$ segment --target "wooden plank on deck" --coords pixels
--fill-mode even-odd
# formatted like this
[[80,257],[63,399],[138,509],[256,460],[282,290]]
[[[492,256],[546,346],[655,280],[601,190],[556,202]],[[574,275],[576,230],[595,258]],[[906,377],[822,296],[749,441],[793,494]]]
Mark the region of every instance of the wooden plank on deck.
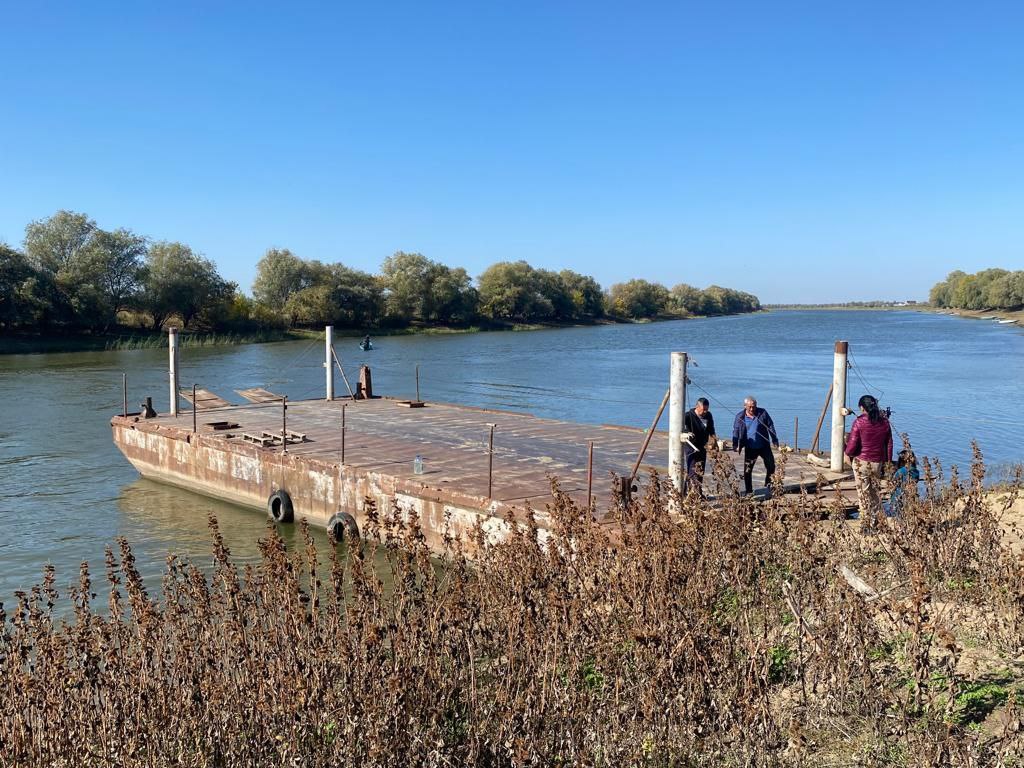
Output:
[[259,404],[263,403],[280,402],[284,399],[284,396],[274,393],[259,387],[242,390],[235,390],[237,394],[244,398],[250,402]]
[[196,407],[200,410],[207,409],[229,407],[233,404],[204,388],[196,388],[196,403],[193,403],[191,388],[181,388],[180,393],[185,400]]

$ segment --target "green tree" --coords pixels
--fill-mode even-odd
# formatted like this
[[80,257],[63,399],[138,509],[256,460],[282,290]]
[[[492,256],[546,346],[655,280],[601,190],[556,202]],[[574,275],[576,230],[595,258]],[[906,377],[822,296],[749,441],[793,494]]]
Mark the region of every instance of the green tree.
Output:
[[176,314],[180,316],[184,327],[188,328],[195,319],[205,312],[213,310],[217,304],[233,297],[236,288],[221,277],[212,261],[192,251],[190,247],[182,243],[161,241],[152,245],[148,252],[140,306],[150,314],[154,330],[160,328],[169,317]]
[[536,272],[527,262],[521,260],[514,262],[498,262],[487,269],[478,279],[481,313],[489,318],[512,320],[523,322],[551,317],[554,311],[553,303],[541,292],[541,282],[538,278]]
[[635,319],[656,317],[664,312],[669,302],[669,292],[665,286],[640,279],[635,279],[622,283],[615,284],[609,289],[608,300],[613,315]]
[[88,249],[97,230],[96,223],[85,214],[62,210],[47,219],[34,221],[27,225],[25,230],[24,253],[36,268],[55,275],[66,268]]
[[271,249],[267,251],[257,264],[257,274],[252,287],[255,300],[275,311],[282,311],[292,294],[316,285],[319,278],[323,277],[327,268],[319,262],[304,261],[286,249]]
[[473,319],[478,314],[479,296],[477,290],[473,287],[471,278],[464,268],[454,268],[442,267],[433,277],[431,283],[431,319],[445,323],[465,323]]
[[386,299],[386,309],[388,316],[401,322],[413,320],[444,322],[464,322],[476,314],[477,294],[466,271],[461,268],[452,268],[429,259],[421,254],[398,251],[383,261],[381,279]]
[[438,265],[419,253],[409,253],[398,251],[384,260],[381,270],[381,276],[386,298],[386,310],[388,315],[404,322],[414,319],[427,319],[433,307],[432,286]]
[[147,238],[122,228],[113,231],[97,230],[88,249],[84,252],[87,256],[88,272],[109,309],[111,316],[124,309],[130,308],[140,289],[143,270],[143,262],[148,249]]
[[534,271],[534,278],[537,284],[537,290],[550,306],[549,318],[563,321],[576,318],[574,303],[566,285],[558,273],[550,270],[539,269]]
[[318,282],[293,293],[286,302],[285,311],[295,324],[314,325],[333,324],[354,327],[371,327],[380,323],[384,312],[384,298],[380,280],[374,276],[364,272],[351,269],[341,264],[319,265],[323,268],[318,275]]
[[964,272],[957,270],[952,272],[947,276],[946,280],[936,284],[930,291],[929,299],[931,304],[937,307],[951,307],[956,306],[954,296],[959,283],[967,276]]
[[565,291],[571,300],[573,309],[573,317],[579,319],[601,317],[604,313],[604,295],[601,287],[594,278],[567,269],[560,272],[559,276]]
[[702,291],[688,284],[681,283],[674,286],[670,292],[670,305],[678,312],[693,315],[703,314],[704,304],[704,297]]
[[958,282],[952,296],[953,306],[965,309],[983,309],[985,305],[985,288],[982,282],[974,275],[967,275]]
[[998,277],[988,284],[986,291],[985,304],[990,307],[1000,309],[1010,309],[1024,306],[1024,271],[1015,271]]

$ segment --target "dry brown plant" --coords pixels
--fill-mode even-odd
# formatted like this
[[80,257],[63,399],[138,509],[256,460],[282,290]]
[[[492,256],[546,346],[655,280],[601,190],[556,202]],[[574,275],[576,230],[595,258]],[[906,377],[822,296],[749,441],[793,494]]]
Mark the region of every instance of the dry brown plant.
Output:
[[[307,528],[302,551],[289,552],[273,526],[266,530],[259,567],[238,568],[211,517],[212,568],[169,557],[158,594],[146,591],[127,540],[106,553],[104,601],[85,563],[76,589],[60,597],[51,568],[7,615],[0,607],[0,761],[7,766],[314,766],[1019,765],[1024,617],[1024,565],[1005,543],[1005,505],[990,504],[979,455],[967,481],[930,465],[920,497],[910,496],[903,518],[888,520],[878,536],[863,538],[844,519],[840,502],[828,494],[755,501],[727,493],[711,504],[695,495],[675,499],[659,477],[652,476],[643,495],[600,524],[554,485],[553,526],[543,535],[531,515],[500,544],[451,538],[440,558],[428,552],[417,518],[406,510],[371,511],[363,542],[319,552]],[[725,468],[707,481],[729,486]],[[1021,494],[1019,473],[1009,495]]]

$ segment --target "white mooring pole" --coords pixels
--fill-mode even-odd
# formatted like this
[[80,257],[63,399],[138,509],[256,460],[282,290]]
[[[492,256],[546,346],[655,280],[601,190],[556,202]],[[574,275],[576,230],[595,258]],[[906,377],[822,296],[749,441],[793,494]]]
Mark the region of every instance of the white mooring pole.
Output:
[[684,473],[682,434],[686,397],[686,374],[688,355],[684,352],[671,352],[670,373],[669,431],[669,453],[668,458],[670,479],[676,490],[682,493]]
[[177,329],[172,327],[168,330],[169,338],[169,387],[170,415],[174,416],[178,416],[178,395],[179,391],[178,372],[179,364],[178,347],[178,333]]
[[334,401],[334,379],[333,358],[332,354],[333,350],[333,326],[329,325],[325,327],[325,359],[324,366],[326,374],[326,401]]
[[832,396],[832,422],[830,467],[832,471],[839,472],[843,471],[845,440],[845,416],[843,412],[846,405],[848,341],[836,341],[834,355],[833,387]]

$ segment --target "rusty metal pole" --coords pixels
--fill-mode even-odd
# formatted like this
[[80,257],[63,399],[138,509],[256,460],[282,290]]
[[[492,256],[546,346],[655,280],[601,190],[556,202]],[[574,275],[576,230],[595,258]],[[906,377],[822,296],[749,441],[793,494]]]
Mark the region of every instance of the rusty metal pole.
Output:
[[286,418],[287,404],[287,396],[283,396],[282,401],[282,452],[287,454],[287,422]]
[[493,484],[493,443],[494,429],[496,425],[492,423],[493,424],[488,424],[489,428],[488,461],[488,498],[492,498]]
[[588,454],[587,495],[587,508],[590,509],[592,501],[593,460],[594,442],[589,440]]
[[630,474],[630,482],[632,483],[637,474],[640,470],[640,466],[643,462],[643,458],[647,451],[647,447],[650,443],[650,438],[654,436],[654,431],[657,427],[657,423],[662,419],[662,414],[669,403],[669,395],[673,393],[671,389],[666,389],[665,394],[660,405],[657,410],[657,414],[654,419],[650,424],[650,428],[644,436],[643,443],[640,447],[640,452],[637,456],[637,460],[633,465],[633,470]]
[[332,355],[333,351],[333,326],[329,325],[325,329],[325,360],[324,365],[326,377],[325,381],[326,391],[326,401],[334,401],[334,375]]
[[345,463],[345,451],[346,429],[346,412],[347,404],[343,403],[342,408],[341,442],[341,462],[343,466]]
[[825,404],[824,405],[816,427],[815,436],[810,447],[809,452],[814,453],[818,451],[819,445],[820,432],[830,403],[833,391],[833,387],[830,383],[826,396]]
[[169,414],[175,417],[179,416],[178,403],[179,387],[178,366],[179,362],[178,349],[178,334],[177,329],[172,327],[168,331],[169,365],[169,386],[170,390],[169,397]]
[[419,369],[419,364],[417,364],[415,370],[416,397],[416,402],[421,402],[420,395]]
[[798,453],[799,451],[798,447],[799,423],[799,417],[795,415],[794,420],[794,452]]
[[127,388],[126,373],[122,373],[123,395],[123,416],[127,417]]
[[197,432],[197,412],[198,408],[197,389],[197,385],[193,383],[192,394],[193,427],[192,430],[193,433]]

